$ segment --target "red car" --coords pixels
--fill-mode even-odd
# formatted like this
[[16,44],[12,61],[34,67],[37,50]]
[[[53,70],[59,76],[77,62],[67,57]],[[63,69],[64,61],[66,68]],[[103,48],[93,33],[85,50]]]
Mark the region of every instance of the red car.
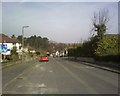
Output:
[[48,56],[41,56],[39,59],[39,61],[49,61],[49,60]]

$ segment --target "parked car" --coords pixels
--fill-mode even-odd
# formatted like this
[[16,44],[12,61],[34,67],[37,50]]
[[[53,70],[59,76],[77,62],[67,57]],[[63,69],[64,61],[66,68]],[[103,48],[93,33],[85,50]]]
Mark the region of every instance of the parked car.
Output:
[[11,55],[7,55],[6,58],[8,60],[13,60],[12,56]]
[[49,61],[49,60],[48,56],[40,56],[39,61],[42,61],[40,62],[45,61]]

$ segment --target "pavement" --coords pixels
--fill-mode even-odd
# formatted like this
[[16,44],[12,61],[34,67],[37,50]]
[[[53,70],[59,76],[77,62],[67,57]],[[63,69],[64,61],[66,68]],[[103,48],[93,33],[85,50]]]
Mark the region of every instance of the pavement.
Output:
[[[92,58],[88,59],[86,58],[83,60],[84,57],[82,58],[82,61],[81,58],[78,57],[78,58],[75,59],[74,57],[66,57],[65,59],[68,59],[68,60],[78,61],[78,62],[81,62],[81,63],[89,66],[92,66],[97,68],[99,68],[104,70],[111,71],[111,72],[114,72],[120,74],[120,70],[119,70],[120,68],[119,67],[116,67],[116,69],[113,68],[110,68],[110,67],[100,66],[101,63],[107,64],[108,62],[97,62],[93,60]],[[112,63],[111,63],[112,64]],[[118,65],[118,64],[117,65]],[[117,70],[116,70],[117,69]]]
[[20,60],[9,62],[5,63],[1,63],[0,69],[2,69],[12,66],[16,64],[21,64],[23,61],[24,63],[29,62],[35,60],[37,58],[30,58],[28,59],[23,60],[25,61]]

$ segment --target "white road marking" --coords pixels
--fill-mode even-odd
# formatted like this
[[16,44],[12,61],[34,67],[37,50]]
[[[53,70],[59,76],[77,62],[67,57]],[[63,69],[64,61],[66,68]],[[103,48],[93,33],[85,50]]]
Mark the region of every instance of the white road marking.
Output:
[[49,70],[49,72],[54,72],[51,70]]
[[35,65],[35,68],[37,68],[41,65]]
[[41,72],[42,71],[45,71],[45,68],[44,67],[40,67]]
[[42,88],[46,88],[47,86],[43,83],[38,85],[37,86],[37,87]]
[[16,86],[19,88],[20,88],[23,86],[21,85]]

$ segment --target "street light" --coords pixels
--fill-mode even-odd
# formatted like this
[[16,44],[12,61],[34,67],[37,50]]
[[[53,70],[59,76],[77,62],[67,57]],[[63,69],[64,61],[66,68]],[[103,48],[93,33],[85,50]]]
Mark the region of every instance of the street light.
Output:
[[28,28],[30,26],[23,26],[22,29],[22,46],[24,49],[24,28]]
[[23,61],[24,56],[23,58],[23,56],[24,52],[23,54],[24,46],[24,29],[30,27],[28,26],[22,26],[22,49],[23,47],[22,54],[22,63]]

